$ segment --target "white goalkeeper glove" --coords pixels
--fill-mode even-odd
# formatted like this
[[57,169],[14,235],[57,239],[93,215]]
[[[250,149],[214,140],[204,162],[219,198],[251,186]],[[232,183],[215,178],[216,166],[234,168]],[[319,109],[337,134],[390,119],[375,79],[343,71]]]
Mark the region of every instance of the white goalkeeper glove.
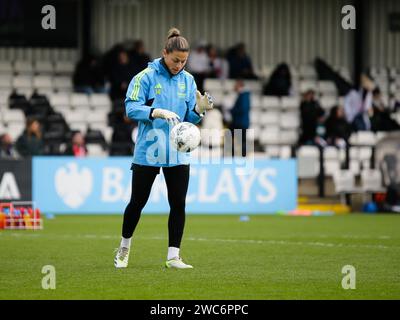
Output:
[[201,91],[197,91],[196,94],[196,104],[195,109],[198,114],[202,114],[206,111],[213,109],[213,100],[211,96],[208,92],[205,92],[203,96],[200,92]]
[[175,113],[171,111],[165,109],[155,108],[152,113],[152,117],[155,118],[159,118],[167,120],[171,125],[175,125],[179,123],[180,117]]

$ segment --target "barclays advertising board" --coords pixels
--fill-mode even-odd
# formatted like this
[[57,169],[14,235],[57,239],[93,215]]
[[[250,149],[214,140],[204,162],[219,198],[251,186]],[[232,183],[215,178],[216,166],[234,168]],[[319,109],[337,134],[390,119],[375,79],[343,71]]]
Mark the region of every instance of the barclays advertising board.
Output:
[[[192,164],[190,171],[190,182],[186,202],[186,211],[190,214],[257,214],[275,213],[279,211],[289,211],[295,209],[297,205],[297,169],[295,160],[279,160],[253,159],[250,167],[240,166],[238,162],[215,164]],[[94,158],[54,157],[35,157],[32,164],[33,178],[32,198],[43,212],[57,214],[122,214],[129,200],[131,188],[131,157]],[[161,170],[154,183],[150,197],[143,211],[145,213],[169,213],[169,208],[167,198],[167,192],[163,175]]]

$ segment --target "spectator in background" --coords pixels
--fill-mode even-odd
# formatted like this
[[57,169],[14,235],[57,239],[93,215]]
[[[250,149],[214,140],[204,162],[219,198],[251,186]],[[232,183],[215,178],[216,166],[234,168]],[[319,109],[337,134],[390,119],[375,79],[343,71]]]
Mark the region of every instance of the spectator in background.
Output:
[[379,88],[375,88],[372,93],[372,108],[369,109],[370,120],[371,124],[371,130],[375,132],[380,131],[387,131],[400,130],[400,125],[390,117],[390,110],[385,106],[383,101],[381,92]]
[[291,75],[289,67],[286,63],[280,63],[272,73],[270,77],[268,82],[264,88],[263,93],[264,95],[281,96],[290,96],[292,87]]
[[208,77],[213,78],[215,78],[223,80],[229,77],[229,67],[228,62],[224,58],[219,55],[216,47],[212,45],[207,46],[207,51],[209,62],[209,72]]
[[26,122],[26,128],[22,134],[17,140],[16,144],[16,148],[19,154],[23,157],[29,157],[43,154],[44,148],[44,144],[42,138],[41,126],[38,120],[34,118],[28,118]]
[[335,146],[339,148],[343,148],[346,147],[349,138],[351,134],[351,128],[350,124],[346,121],[344,110],[342,106],[335,106],[330,110],[330,114],[325,122],[326,134],[326,140],[329,145]]
[[196,47],[196,49],[192,51],[188,58],[187,65],[188,70],[193,76],[196,82],[197,88],[200,92],[204,92],[204,80],[209,74],[209,59],[206,50],[206,46],[205,42],[201,41]]
[[254,73],[252,63],[250,57],[247,55],[245,45],[244,43],[239,43],[228,51],[227,58],[229,65],[229,78],[237,79],[241,78],[242,79],[257,79],[257,77]]
[[89,94],[96,93],[102,93],[106,92],[105,83],[105,76],[100,60],[92,54],[89,54],[78,62],[74,72],[73,77],[74,90],[77,92]]
[[374,83],[365,75],[361,75],[361,87],[358,91],[354,88],[350,90],[347,94],[344,99],[344,109],[347,121],[351,124],[354,131],[371,130],[371,125],[369,117],[369,113],[372,106],[372,91],[374,88]]
[[133,144],[133,140],[132,136],[134,128],[137,127],[137,122],[130,119],[123,113],[117,115],[118,118],[113,128],[112,140],[110,150],[110,155],[112,156],[119,155],[117,156],[126,155],[131,155],[133,151],[132,144]]
[[77,131],[73,133],[70,144],[67,147],[64,153],[66,155],[68,155],[78,157],[83,157],[87,156],[87,149],[85,144],[85,140],[83,134],[79,131]]
[[118,54],[118,60],[116,65],[114,65],[110,71],[110,78],[111,86],[110,97],[113,101],[119,99],[124,99],[129,84],[131,80],[134,75],[134,67],[131,62],[128,54],[126,50],[121,50]]
[[[241,147],[241,156],[246,156],[246,132],[250,125],[250,92],[245,89],[244,82],[241,80],[237,80],[234,88],[237,93],[237,97],[234,105],[231,110],[232,120],[230,128],[232,134],[234,151],[237,146]],[[236,129],[241,129],[242,133],[242,141],[235,141],[234,130]]]
[[133,45],[133,49],[129,53],[132,63],[132,74],[135,75],[145,69],[150,61],[150,57],[146,52],[144,44],[145,43],[141,40],[136,40]]
[[11,136],[7,133],[5,133],[0,135],[0,158],[3,159],[17,159],[18,155],[14,147]]
[[316,99],[314,90],[309,90],[304,93],[302,101],[300,105],[301,119],[301,133],[299,141],[299,145],[307,144],[325,146],[326,144],[325,140],[321,137],[325,134],[323,125],[324,115],[324,111]]

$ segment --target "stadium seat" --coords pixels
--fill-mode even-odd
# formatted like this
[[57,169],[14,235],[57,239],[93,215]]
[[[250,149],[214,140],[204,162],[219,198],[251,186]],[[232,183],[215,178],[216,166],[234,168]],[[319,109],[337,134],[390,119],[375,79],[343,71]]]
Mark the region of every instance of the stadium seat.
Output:
[[298,166],[298,174],[299,178],[313,178],[317,177],[320,171],[319,160],[320,155],[319,154],[319,149],[314,146],[302,146],[297,150]]
[[370,131],[358,131],[356,135],[356,143],[354,144],[361,145],[368,145],[372,146],[376,144],[376,137],[374,133]]
[[224,89],[222,81],[220,79],[206,78],[204,81],[204,90],[210,92],[219,91],[223,91]]
[[290,145],[294,145],[297,143],[299,134],[298,134],[297,130],[284,130],[280,131],[279,143],[284,144]]
[[280,146],[274,145],[276,146],[270,145],[272,146],[266,146],[265,149],[265,155],[269,158],[279,158],[280,156]]
[[335,83],[332,81],[328,81],[324,80],[326,81],[318,81],[318,90],[320,94],[330,96],[337,96],[337,89]]
[[268,126],[262,130],[261,133],[260,139],[259,139],[261,144],[279,144],[280,142],[280,132],[279,127],[275,126]]
[[262,104],[261,96],[257,94],[251,94],[250,99],[251,107],[252,109],[256,108],[257,109],[261,108]]
[[321,107],[327,112],[333,107],[338,104],[338,100],[337,97],[333,96],[322,96],[319,100]]
[[324,160],[324,165],[325,175],[328,176],[333,176],[337,173],[336,172],[340,171],[340,160],[338,159],[330,159],[328,160]]
[[103,149],[101,145],[97,144],[88,144],[86,145],[88,152],[88,156],[95,157],[104,157],[108,156],[107,152]]
[[249,90],[253,94],[257,94],[261,93],[262,89],[262,82],[258,80],[245,80],[244,82],[244,86],[246,90]]
[[68,93],[57,93],[50,96],[49,97],[50,103],[55,109],[60,110],[66,110],[70,108],[70,97]]
[[252,109],[250,112],[250,124],[252,125],[261,124],[261,119],[262,113],[257,110]]
[[355,180],[354,173],[350,170],[338,170],[333,176],[334,185],[335,189],[335,192],[340,195],[342,203],[346,202],[345,201],[344,195],[349,194],[356,193],[360,193],[360,189],[355,186]]
[[75,68],[75,64],[71,61],[56,61],[55,63],[55,67],[54,69],[55,73],[60,74],[71,74],[73,73]]
[[88,112],[83,110],[79,110],[75,111],[70,111],[64,114],[64,116],[68,124],[73,124],[82,123],[86,124],[87,122],[87,116]]
[[364,192],[382,192],[387,191],[383,188],[382,181],[382,176],[380,171],[379,170],[375,170],[369,169],[371,170],[363,170],[361,173],[361,187]]
[[53,84],[52,77],[48,75],[38,75],[33,78],[33,87],[37,89],[42,89],[51,91],[53,88]]
[[15,76],[13,79],[13,87],[17,89],[18,90],[23,90],[25,89],[32,90],[32,76],[20,75],[19,76]]
[[93,94],[89,95],[89,103],[90,107],[94,110],[105,109],[106,111],[110,111],[111,107],[111,101],[108,95],[106,94]]
[[372,148],[370,147],[360,147],[359,152],[359,160],[362,161],[370,161],[372,156]]
[[223,90],[226,92],[234,92],[234,88],[236,83],[236,80],[229,79],[225,79],[224,81],[223,79]]
[[298,70],[299,70],[299,75],[302,79],[306,79],[313,80],[317,79],[317,74],[315,68],[311,65],[301,65]]
[[296,97],[282,97],[281,100],[281,104],[282,108],[287,109],[294,110],[298,110],[298,109],[300,105],[300,99],[297,95]]
[[261,102],[263,109],[280,109],[281,107],[281,102],[279,98],[278,97],[270,96],[264,96],[261,98]]
[[25,115],[23,111],[16,109],[11,110],[7,109],[5,109],[4,111],[3,109],[2,116],[3,122],[7,124],[15,124],[15,123],[24,125],[25,123]]
[[0,89],[5,90],[11,90],[12,86],[12,76],[7,74],[0,74]]
[[292,150],[290,145],[285,145],[280,147],[279,156],[280,159],[290,159],[292,156]]
[[317,92],[318,88],[317,86],[317,82],[313,80],[302,80],[301,82],[300,80],[299,87],[300,93],[303,93],[309,90],[313,90]]
[[18,138],[23,132],[25,128],[25,124],[17,123],[10,123],[7,127],[6,131],[9,133],[13,141],[16,141]]
[[259,115],[259,120],[258,124],[259,124],[264,127],[268,125],[278,125],[280,122],[280,117],[281,113],[276,111],[268,111]]
[[86,133],[88,127],[86,122],[78,122],[80,123],[75,122],[73,123],[68,123],[69,126],[72,131],[78,131],[84,134]]
[[33,73],[33,66],[31,61],[20,60],[16,60],[14,63],[14,72],[18,73],[20,75],[32,75]]
[[9,74],[7,75],[12,75],[13,73],[13,67],[11,62],[7,61],[0,61],[0,72],[2,75]]
[[54,73],[54,66],[52,62],[50,61],[36,61],[34,65],[34,69],[35,73],[40,74],[46,74],[53,75]]
[[107,111],[99,110],[95,111],[97,112],[91,112],[87,113],[85,112],[87,118],[86,119],[87,123],[94,126],[99,125],[107,125]]
[[361,164],[359,160],[350,160],[349,165],[349,170],[356,176],[358,176],[360,174],[361,168]]
[[284,112],[286,113],[282,113],[281,112],[279,124],[280,122],[280,127],[284,129],[294,130],[299,128],[300,124],[300,115],[296,112]]
[[88,95],[83,93],[72,93],[70,97],[71,107],[80,110],[78,109],[86,108],[88,109],[90,105]]
[[54,82],[54,88],[59,91],[64,92],[71,92],[72,90],[73,84],[72,86],[72,81],[71,77],[59,76],[55,76],[53,80]]

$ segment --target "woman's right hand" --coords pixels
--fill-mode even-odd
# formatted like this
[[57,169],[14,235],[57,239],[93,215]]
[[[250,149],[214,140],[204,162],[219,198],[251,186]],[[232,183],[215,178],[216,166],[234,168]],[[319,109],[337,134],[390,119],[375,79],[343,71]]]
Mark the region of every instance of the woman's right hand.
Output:
[[171,123],[174,125],[178,123],[179,123],[180,117],[175,113],[171,111],[165,109],[155,108],[152,113],[152,117],[155,118],[159,118],[164,119]]

